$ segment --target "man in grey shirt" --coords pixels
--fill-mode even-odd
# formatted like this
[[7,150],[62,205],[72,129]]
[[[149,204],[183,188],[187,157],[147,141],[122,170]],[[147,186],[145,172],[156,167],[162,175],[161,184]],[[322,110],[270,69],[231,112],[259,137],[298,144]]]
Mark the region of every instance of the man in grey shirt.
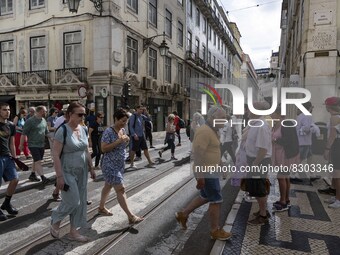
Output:
[[43,184],[47,184],[49,181],[43,174],[43,170],[41,162],[43,158],[45,149],[45,137],[48,133],[48,127],[45,118],[47,111],[45,106],[41,105],[41,106],[36,107],[36,111],[35,115],[27,120],[23,129],[22,135],[20,139],[20,144],[19,148],[22,152],[23,148],[23,144],[27,136],[28,142],[28,146],[33,158],[32,172],[30,176],[29,175],[29,180],[34,181],[41,181],[36,175],[36,171],[40,176]]

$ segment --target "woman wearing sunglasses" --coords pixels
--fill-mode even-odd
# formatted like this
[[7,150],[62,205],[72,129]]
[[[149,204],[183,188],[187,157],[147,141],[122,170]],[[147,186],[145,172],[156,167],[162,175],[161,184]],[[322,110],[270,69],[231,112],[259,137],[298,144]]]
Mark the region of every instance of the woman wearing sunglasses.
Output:
[[[88,139],[86,130],[81,125],[82,120],[86,114],[84,106],[77,102],[72,102],[69,106],[66,112],[66,118],[68,121],[64,127],[58,129],[55,134],[53,152],[54,163],[57,181],[57,188],[62,190],[62,200],[57,209],[53,211],[51,218],[52,218],[50,230],[52,237],[59,238],[59,229],[61,221],[69,214],[71,227],[68,239],[86,243],[89,239],[78,232],[77,228],[86,226],[87,187],[88,171],[90,171],[92,179],[95,179],[95,173],[92,164],[92,160],[88,150]],[[64,128],[66,128],[66,138],[64,142]]]

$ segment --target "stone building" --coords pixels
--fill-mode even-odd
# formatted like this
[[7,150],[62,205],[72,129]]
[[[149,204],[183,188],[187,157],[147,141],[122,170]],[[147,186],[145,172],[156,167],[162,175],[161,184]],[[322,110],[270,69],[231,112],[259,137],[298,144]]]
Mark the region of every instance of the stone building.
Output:
[[[279,66],[282,86],[297,86],[307,88],[311,93],[312,97],[311,101],[314,106],[313,115],[314,120],[326,122],[329,117],[325,112],[324,101],[327,97],[340,95],[339,82],[339,37],[337,33],[339,26],[339,22],[338,13],[340,8],[339,1],[333,0],[318,1],[318,0],[303,1],[299,0],[283,0],[282,4],[281,23],[281,39],[279,59]],[[292,115],[297,114],[293,110]]]

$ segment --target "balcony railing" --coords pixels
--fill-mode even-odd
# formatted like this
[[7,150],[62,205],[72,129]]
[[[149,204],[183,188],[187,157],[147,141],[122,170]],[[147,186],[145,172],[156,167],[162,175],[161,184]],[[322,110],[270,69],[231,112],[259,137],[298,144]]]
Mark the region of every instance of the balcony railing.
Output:
[[[5,81],[0,83],[2,84],[0,85],[5,86],[11,86],[12,83],[13,86],[17,86],[18,84],[18,77],[19,73],[13,72],[9,73],[0,73],[0,77],[3,76],[1,77],[5,76],[3,80]],[[5,83],[6,78],[8,79],[11,84],[10,85],[7,81],[7,84],[5,84],[6,82]]]
[[41,70],[37,71],[29,71],[23,72],[21,73],[22,77],[22,85],[47,85],[51,84],[50,79],[50,75],[51,71],[49,70]]
[[87,81],[87,68],[83,67],[78,67],[80,68],[74,68],[56,69],[55,72],[55,80],[56,84],[66,84],[66,83],[70,84],[75,83],[79,83],[79,82],[83,83]]

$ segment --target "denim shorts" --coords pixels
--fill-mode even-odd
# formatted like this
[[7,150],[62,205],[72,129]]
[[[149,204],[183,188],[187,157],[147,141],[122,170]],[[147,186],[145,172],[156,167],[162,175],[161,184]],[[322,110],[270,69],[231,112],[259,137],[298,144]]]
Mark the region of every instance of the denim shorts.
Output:
[[0,186],[1,184],[2,178],[3,178],[5,182],[11,181],[15,179],[18,179],[18,173],[17,173],[14,161],[8,156],[0,156]]
[[205,199],[209,201],[211,203],[221,203],[223,202],[223,198],[222,197],[220,183],[218,178],[205,178],[205,184],[204,188],[200,190],[200,196]]
[[31,153],[33,160],[33,162],[35,162],[43,160],[44,154],[45,149],[42,147],[43,148],[37,147],[29,147],[29,149]]

